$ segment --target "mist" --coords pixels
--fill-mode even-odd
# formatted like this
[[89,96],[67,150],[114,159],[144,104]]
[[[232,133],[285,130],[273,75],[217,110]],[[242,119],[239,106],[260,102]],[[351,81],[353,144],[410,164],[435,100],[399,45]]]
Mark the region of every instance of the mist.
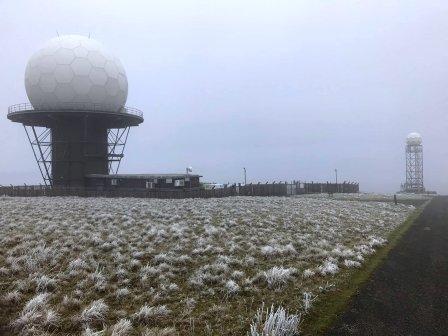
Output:
[[6,117],[8,106],[28,101],[24,85],[25,67],[30,56],[45,42],[58,34],[89,34],[114,52],[126,68],[129,84],[128,105],[144,111],[145,122],[131,131],[120,173],[162,173],[183,172],[188,165],[206,181],[228,183],[243,181],[243,166],[247,169],[248,182],[281,180],[334,181],[334,169],[338,169],[339,180],[359,181],[361,190],[371,192],[396,192],[405,178],[404,146],[406,135],[414,130],[423,136],[425,188],[443,193],[448,193],[448,132],[448,65],[448,3],[443,1],[177,1],[158,2],[138,1],[12,1],[0,3],[1,76],[0,81],[0,140],[2,144],[0,167],[0,185],[41,183],[41,178],[22,125],[9,121]]

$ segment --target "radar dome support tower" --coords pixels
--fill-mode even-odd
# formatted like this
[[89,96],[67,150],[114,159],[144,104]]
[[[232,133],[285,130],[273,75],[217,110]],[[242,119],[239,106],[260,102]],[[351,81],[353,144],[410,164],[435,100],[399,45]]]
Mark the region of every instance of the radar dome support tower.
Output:
[[414,193],[423,193],[425,190],[423,182],[423,152],[422,139],[419,133],[411,133],[407,136],[406,143],[406,181],[403,188],[405,192]]
[[83,187],[85,183],[85,176],[89,174],[100,174],[117,173],[122,158],[130,127],[139,125],[143,120],[143,112],[125,106],[128,89],[127,77],[123,67],[118,59],[114,57],[99,43],[89,38],[76,35],[65,35],[52,39],[32,56],[27,65],[25,76],[26,91],[31,104],[20,104],[11,106],[8,111],[8,119],[23,124],[44,181],[46,185],[70,187]]

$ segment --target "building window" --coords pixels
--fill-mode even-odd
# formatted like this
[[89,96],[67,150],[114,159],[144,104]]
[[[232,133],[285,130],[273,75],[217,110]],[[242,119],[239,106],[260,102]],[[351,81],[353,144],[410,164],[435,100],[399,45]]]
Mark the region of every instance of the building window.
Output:
[[190,177],[185,177],[185,181],[188,182],[190,181]]
[[172,179],[171,178],[167,178],[166,181],[167,185],[168,184],[172,183]]
[[111,185],[113,186],[117,186],[118,184],[118,180],[116,179],[111,179]]
[[183,187],[185,185],[185,181],[183,180],[175,180],[174,185],[176,187]]
[[147,181],[146,184],[146,189],[154,189],[155,185],[155,184],[156,183]]
[[156,178],[154,178],[153,181],[153,183],[157,184],[158,183],[158,179]]

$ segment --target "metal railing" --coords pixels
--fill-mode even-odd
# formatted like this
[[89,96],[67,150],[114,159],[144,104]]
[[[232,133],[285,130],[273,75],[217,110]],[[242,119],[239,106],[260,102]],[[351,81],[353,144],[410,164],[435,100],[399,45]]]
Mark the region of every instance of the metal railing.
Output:
[[125,113],[138,116],[138,117],[143,118],[143,112],[140,110],[136,108],[125,106],[124,108],[126,112]]
[[143,112],[136,108],[126,106],[117,111],[114,111],[114,106],[106,104],[82,103],[64,103],[64,107],[58,107],[42,105],[38,108],[34,108],[30,103],[21,103],[19,104],[15,104],[8,107],[8,115],[21,112],[34,111],[38,112],[41,111],[66,111],[87,112],[110,113],[120,113],[133,115],[143,119]]

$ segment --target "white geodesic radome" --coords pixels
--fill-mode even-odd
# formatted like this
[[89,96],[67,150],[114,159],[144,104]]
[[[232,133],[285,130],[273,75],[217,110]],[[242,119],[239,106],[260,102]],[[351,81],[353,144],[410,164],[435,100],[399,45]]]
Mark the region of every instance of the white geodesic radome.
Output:
[[406,139],[406,143],[410,145],[420,145],[422,142],[422,138],[420,134],[415,132],[411,132],[413,133],[409,133]]
[[66,35],[54,38],[50,40],[30,58],[25,71],[25,85],[28,98],[35,109],[56,110],[74,110],[78,109],[87,110],[98,110],[112,112],[118,112],[126,102],[128,90],[128,84],[125,71],[120,61],[105,50],[102,44],[90,38],[77,35]]

